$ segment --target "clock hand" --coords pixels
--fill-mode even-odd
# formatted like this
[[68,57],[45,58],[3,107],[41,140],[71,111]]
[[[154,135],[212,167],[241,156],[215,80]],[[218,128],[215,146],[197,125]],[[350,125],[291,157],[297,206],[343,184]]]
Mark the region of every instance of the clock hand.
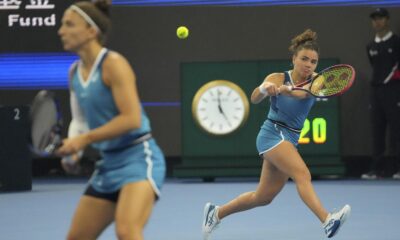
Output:
[[222,114],[223,114],[223,109],[222,111],[221,105],[218,105],[219,112]]
[[220,96],[221,93],[218,89],[217,92],[217,97],[218,95],[217,99],[218,103],[218,108],[220,113],[223,114],[223,109],[222,111]]
[[231,124],[229,120],[224,112],[222,112],[223,117],[224,117],[227,122],[230,127],[231,125]]
[[217,90],[217,94],[218,98],[217,96],[218,106],[219,111],[223,116],[224,118],[227,122],[230,127],[231,125],[231,124],[229,120],[223,110],[221,106],[221,98],[220,100],[221,91]]
[[231,124],[228,118],[222,108],[222,107],[219,106],[220,110],[220,112],[223,116],[225,120],[226,120],[229,126],[231,126]]

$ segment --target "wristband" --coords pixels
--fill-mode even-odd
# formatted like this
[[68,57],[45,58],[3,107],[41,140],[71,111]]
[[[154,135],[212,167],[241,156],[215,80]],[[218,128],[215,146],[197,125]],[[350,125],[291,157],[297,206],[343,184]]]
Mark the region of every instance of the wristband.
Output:
[[263,82],[258,88],[259,88],[259,92],[265,96],[268,96],[268,92],[266,90],[263,86]]

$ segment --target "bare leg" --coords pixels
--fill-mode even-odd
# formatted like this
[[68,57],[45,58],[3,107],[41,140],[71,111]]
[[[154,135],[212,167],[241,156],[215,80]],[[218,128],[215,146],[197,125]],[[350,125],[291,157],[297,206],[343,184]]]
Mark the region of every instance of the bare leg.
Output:
[[69,240],[95,240],[100,234],[114,219],[115,205],[113,202],[106,200],[83,195],[80,200],[72,221],[72,222],[67,238]]
[[242,211],[269,204],[274,198],[281,190],[287,181],[288,179],[287,175],[282,172],[274,166],[264,157],[262,170],[258,187],[257,187],[256,191],[248,192],[242,194],[236,198],[224,205],[220,206],[218,213],[219,220],[231,214]]
[[149,218],[151,214],[153,207],[155,199],[155,194],[151,185],[148,181],[142,181],[125,185],[121,190],[118,202],[116,214],[116,227],[117,235],[119,240],[143,240],[143,229]]
[[277,147],[266,153],[268,160],[281,171],[293,179],[296,184],[297,190],[300,196],[303,201],[312,211],[319,219],[323,223],[328,215],[328,212],[324,208],[315,192],[311,182],[311,175],[308,168],[299,154],[297,150],[291,143],[285,141],[277,146]]

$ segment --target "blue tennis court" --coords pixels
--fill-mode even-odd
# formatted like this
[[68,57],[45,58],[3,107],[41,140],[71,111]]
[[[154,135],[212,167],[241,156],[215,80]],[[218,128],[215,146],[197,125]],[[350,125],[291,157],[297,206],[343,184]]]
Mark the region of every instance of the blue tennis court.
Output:
[[[54,179],[34,179],[32,191],[24,192],[4,193],[0,194],[0,225],[1,239],[10,240],[19,240],[23,239],[44,240],[64,239],[76,204],[85,186],[86,179],[77,179],[58,178]],[[338,208],[347,203],[352,205],[352,214],[340,232],[334,239],[365,240],[399,240],[400,230],[398,226],[398,217],[400,213],[400,182],[391,180],[371,181],[349,180],[319,180],[313,182],[316,190],[327,209]],[[245,191],[249,191],[255,188],[257,184],[257,179],[219,179],[212,183],[204,183],[198,180],[168,180],[164,186],[162,198],[157,204],[153,214],[145,230],[145,238],[151,240],[201,240],[201,226],[203,207],[207,201],[212,201],[217,204],[222,204]],[[281,240],[302,240],[325,239],[321,225],[299,198],[293,182],[289,182],[271,205],[236,214],[226,218],[215,232],[212,239],[219,240],[262,240],[266,239]],[[98,239],[116,239],[112,225]]]

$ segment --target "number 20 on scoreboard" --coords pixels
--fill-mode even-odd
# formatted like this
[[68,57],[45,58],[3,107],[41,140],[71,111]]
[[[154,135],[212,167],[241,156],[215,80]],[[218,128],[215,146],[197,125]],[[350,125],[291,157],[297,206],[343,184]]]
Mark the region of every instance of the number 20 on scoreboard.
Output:
[[327,138],[327,123],[325,118],[318,117],[311,120],[307,119],[305,120],[304,125],[302,129],[298,143],[301,144],[308,144],[312,142],[312,143],[319,144],[323,144],[326,142]]

